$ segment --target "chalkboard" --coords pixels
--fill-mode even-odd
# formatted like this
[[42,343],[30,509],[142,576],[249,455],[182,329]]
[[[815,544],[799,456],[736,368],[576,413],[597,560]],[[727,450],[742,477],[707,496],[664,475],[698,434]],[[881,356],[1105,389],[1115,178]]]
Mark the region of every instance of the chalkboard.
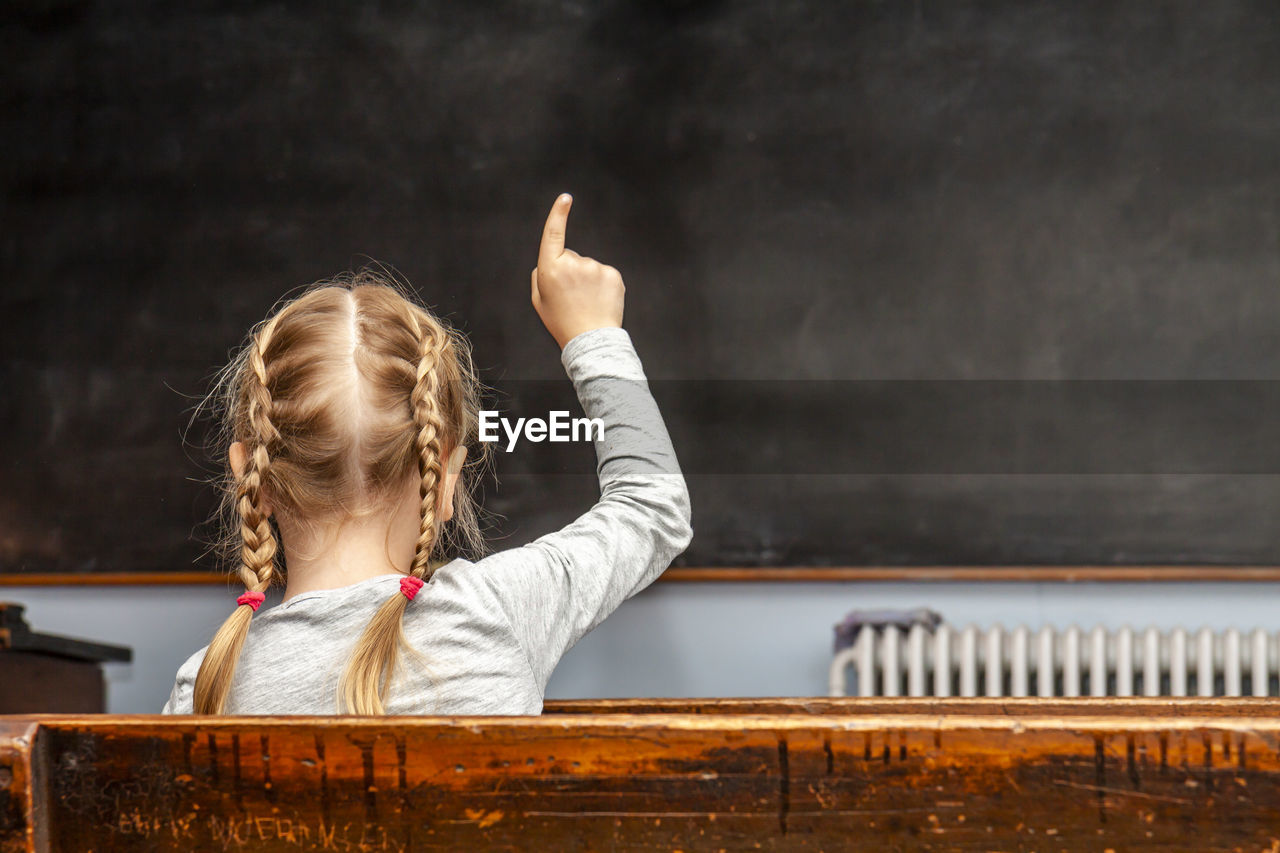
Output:
[[[198,428],[183,438],[191,406],[249,327],[287,290],[375,259],[402,272],[427,302],[465,329],[501,405],[533,413],[566,395],[556,348],[528,305],[528,280],[543,216],[558,191],[575,193],[569,246],[620,268],[628,282],[627,323],[666,415],[692,491],[695,538],[681,566],[1263,565],[1280,563],[1280,462],[1272,448],[1280,367],[1280,6],[1269,0],[1129,2],[726,2],[230,4],[52,1],[8,5],[0,15],[4,37],[0,321],[0,572],[188,571],[200,557],[212,500]],[[572,520],[596,495],[589,447],[525,447],[495,457],[497,478],[483,484],[496,548],[517,544]]]

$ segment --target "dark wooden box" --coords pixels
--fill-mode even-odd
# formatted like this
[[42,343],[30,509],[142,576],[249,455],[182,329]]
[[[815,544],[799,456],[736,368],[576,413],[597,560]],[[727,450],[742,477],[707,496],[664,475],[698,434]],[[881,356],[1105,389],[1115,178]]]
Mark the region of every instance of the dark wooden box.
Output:
[[15,603],[0,602],[0,714],[31,713],[105,713],[105,681],[101,665],[105,661],[130,661],[132,652],[128,648],[33,632],[22,616],[24,608]]

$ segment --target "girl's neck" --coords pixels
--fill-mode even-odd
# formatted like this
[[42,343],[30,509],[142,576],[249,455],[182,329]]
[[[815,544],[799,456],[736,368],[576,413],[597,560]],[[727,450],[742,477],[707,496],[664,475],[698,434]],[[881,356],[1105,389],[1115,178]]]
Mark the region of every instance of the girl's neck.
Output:
[[412,558],[412,549],[408,559],[395,559],[395,551],[386,538],[386,526],[357,525],[349,521],[344,527],[309,536],[282,532],[287,569],[284,601],[306,592],[344,587],[375,577],[395,573],[407,574]]
[[359,515],[302,524],[279,518],[280,534],[287,567],[284,601],[306,592],[344,587],[378,576],[396,573],[407,574],[411,568],[419,531],[419,519],[417,513],[417,488],[415,483],[407,487],[400,500],[381,509]]

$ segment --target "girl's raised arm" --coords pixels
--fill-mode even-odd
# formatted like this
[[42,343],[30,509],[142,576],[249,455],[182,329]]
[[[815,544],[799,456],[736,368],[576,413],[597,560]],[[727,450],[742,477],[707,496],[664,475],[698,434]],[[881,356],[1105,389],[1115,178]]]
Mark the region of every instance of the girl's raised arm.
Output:
[[591,509],[569,525],[526,546],[489,556],[474,567],[507,617],[526,654],[539,686],[543,688],[563,653],[630,596],[654,580],[688,544],[692,536],[688,492],[665,427],[628,334],[621,327],[625,288],[619,271],[563,247],[571,197],[559,196],[546,222],[536,270],[532,274],[532,302],[543,323],[562,348],[562,360],[587,417],[602,420],[605,434],[595,441],[601,497]]

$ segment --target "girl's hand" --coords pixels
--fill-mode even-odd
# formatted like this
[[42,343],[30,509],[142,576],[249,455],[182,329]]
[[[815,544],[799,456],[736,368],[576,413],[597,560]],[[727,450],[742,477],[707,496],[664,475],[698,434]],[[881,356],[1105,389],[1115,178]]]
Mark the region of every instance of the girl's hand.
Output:
[[562,349],[571,339],[584,332],[603,327],[622,327],[625,286],[618,270],[565,248],[565,237],[572,196],[563,193],[557,198],[545,223],[537,266],[532,272],[532,303],[543,323]]

